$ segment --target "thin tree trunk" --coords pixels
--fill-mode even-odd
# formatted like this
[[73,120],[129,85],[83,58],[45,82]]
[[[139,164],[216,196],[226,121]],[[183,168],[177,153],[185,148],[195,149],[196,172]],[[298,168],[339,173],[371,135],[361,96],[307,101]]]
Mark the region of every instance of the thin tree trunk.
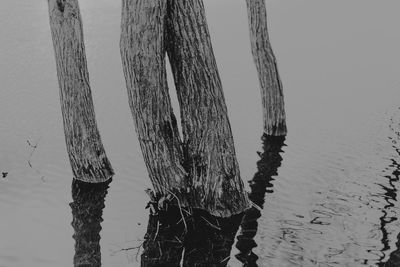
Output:
[[128,92],[129,102],[141,148],[151,181],[157,194],[166,195],[172,192],[177,195],[185,202],[181,193],[186,191],[185,179],[186,173],[182,165],[183,160],[180,139],[176,120],[171,105],[167,83],[165,61],[165,46],[164,35],[167,0],[122,0],[122,30],[120,47],[123,66]]
[[64,127],[66,145],[72,169],[75,178],[82,181],[94,183],[103,182],[111,178],[114,173],[105,153],[95,119],[95,115],[89,82],[89,77],[86,60],[84,42],[81,18],[79,7],[77,0],[48,0],[50,21],[50,25],[51,29],[55,54],[60,92],[60,97]]
[[249,207],[249,202],[240,176],[238,163],[236,159],[234,144],[222,87],[213,51],[202,0],[169,0],[166,37],[168,38],[167,49],[173,72],[181,111],[183,138],[183,147],[185,158],[185,168],[189,174],[193,195],[193,206],[204,209],[217,216],[226,217],[242,212]]
[[281,136],[286,135],[287,131],[286,124],[286,118],[284,106],[284,101],[282,85],[278,71],[276,59],[271,46],[268,33],[267,24],[267,15],[265,3],[265,0],[246,0],[247,4],[252,52],[258,73],[261,90],[263,108],[264,126],[264,133],[268,135],[277,136]]

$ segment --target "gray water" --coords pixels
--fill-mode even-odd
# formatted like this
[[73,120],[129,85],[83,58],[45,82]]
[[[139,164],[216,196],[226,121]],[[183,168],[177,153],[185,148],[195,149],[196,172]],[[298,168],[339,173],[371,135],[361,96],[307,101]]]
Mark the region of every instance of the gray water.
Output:
[[[373,266],[388,259],[395,249],[400,228],[398,195],[400,166],[400,109],[400,31],[399,0],[346,0],[329,1],[325,0],[267,1],[271,39],[284,85],[289,131],[282,154],[282,164],[268,194],[255,240],[258,245],[254,250],[260,266]],[[48,23],[47,1],[3,0],[0,4],[0,91],[0,170],[9,174],[0,180],[0,267],[49,266],[71,266],[74,254],[74,243],[70,202],[72,175],[65,148],[53,51]],[[100,244],[103,266],[121,267],[141,265],[136,250],[120,251],[140,244],[146,231],[148,211],[144,209],[148,199],[143,190],[150,187],[129,109],[119,53],[120,0],[81,0],[90,77],[98,124],[107,153],[116,173],[105,200]],[[256,171],[257,151],[261,151],[262,119],[258,82],[250,51],[245,0],[206,0],[206,6],[210,30],[223,84],[243,180],[250,180]],[[233,247],[229,266],[241,266],[235,256],[239,252]]]

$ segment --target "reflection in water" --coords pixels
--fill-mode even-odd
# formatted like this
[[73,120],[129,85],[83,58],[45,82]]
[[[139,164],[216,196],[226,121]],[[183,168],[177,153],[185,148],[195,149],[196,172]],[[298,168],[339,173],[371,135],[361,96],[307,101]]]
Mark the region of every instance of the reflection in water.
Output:
[[238,241],[236,245],[240,252],[236,257],[246,266],[257,266],[256,261],[257,263],[258,256],[253,253],[252,249],[257,246],[254,238],[257,232],[258,226],[257,220],[261,217],[261,209],[263,208],[265,201],[264,197],[266,193],[273,193],[271,181],[274,179],[272,177],[277,175],[277,170],[281,164],[282,158],[280,154],[284,145],[285,136],[271,136],[263,135],[263,153],[260,154],[261,159],[257,163],[257,168],[258,170],[250,182],[251,192],[249,196],[250,200],[260,208],[253,207],[245,212],[241,226],[241,232],[238,237]]
[[101,266],[100,235],[103,210],[105,206],[105,200],[111,179],[108,182],[96,184],[86,183],[73,179],[72,186],[72,194],[73,202],[69,204],[72,210],[73,218],[72,225],[74,229],[75,249],[74,266],[84,267],[85,266]]
[[[232,246],[243,215],[237,215],[230,218],[219,218],[212,216],[205,212],[200,210],[183,211],[183,213],[175,206],[170,206],[167,211],[158,213],[158,215],[150,215],[147,232],[145,236],[144,251],[141,257],[141,266],[180,266],[182,262],[184,266],[226,266],[229,260]],[[184,213],[184,218],[181,217]]]
[[380,265],[378,266],[389,267],[396,267],[400,266],[400,234],[397,236],[398,242],[396,243],[397,249],[390,254],[390,256],[389,260],[385,263],[378,264]]
[[[383,214],[380,218],[380,228],[382,232],[382,237],[381,241],[383,245],[382,252],[381,260],[385,259],[385,254],[390,248],[390,243],[389,234],[387,230],[387,225],[397,220],[397,218],[393,216],[390,216],[391,210],[394,206],[397,196],[397,190],[393,182],[400,180],[398,176],[399,175],[398,170],[399,165],[392,158],[393,166],[397,167],[392,176],[389,175],[387,176],[390,187],[382,185],[381,186],[384,191],[384,199],[386,203],[382,210]],[[400,262],[397,263],[400,264]]]
[[[382,210],[383,214],[380,218],[380,225],[382,233],[382,238],[381,240],[383,244],[381,262],[385,257],[386,252],[390,249],[389,241],[390,243],[389,235],[386,226],[391,223],[397,220],[397,217],[393,216],[390,216],[390,211],[394,206],[394,204],[397,200],[397,189],[394,184],[394,183],[399,181],[400,171],[400,165],[395,159],[391,159],[392,163],[389,167],[394,168],[392,175],[385,176],[388,180],[390,187],[382,185],[380,186],[385,190],[384,196],[385,202],[387,203]],[[396,243],[397,249],[390,254],[389,260],[385,263],[380,263],[380,266],[400,266],[400,234],[397,236],[398,242]],[[390,127],[393,132],[396,133],[397,137],[400,135],[394,126],[393,118],[391,121]],[[400,157],[400,149],[393,145],[393,148]],[[391,136],[390,138],[393,144],[397,143]]]
[[181,217],[178,209],[169,208],[167,213],[160,212],[157,216],[150,215],[148,225],[147,232],[145,236],[145,241],[143,245],[144,251],[141,257],[141,266],[164,266],[179,266],[181,259],[183,249],[184,229],[184,225],[183,220],[180,220]]

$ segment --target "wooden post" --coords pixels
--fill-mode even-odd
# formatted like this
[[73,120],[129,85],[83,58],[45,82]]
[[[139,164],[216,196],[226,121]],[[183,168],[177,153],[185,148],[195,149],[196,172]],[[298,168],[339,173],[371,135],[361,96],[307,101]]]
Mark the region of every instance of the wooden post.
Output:
[[100,234],[103,210],[105,206],[105,200],[111,179],[104,183],[90,184],[79,181],[74,179],[72,185],[72,195],[73,201],[70,205],[73,217],[72,225],[74,229],[74,233],[73,237],[75,241],[74,267],[84,267],[88,266],[97,267],[101,266]]
[[78,2],[77,0],[48,0],[50,22],[56,61],[58,78],[60,90],[60,97],[66,143],[68,153],[74,177],[79,180],[92,183],[104,182],[111,178],[114,173],[105,153],[95,119],[95,115],[89,82],[89,76],[87,66],[81,18]]
[[252,52],[258,73],[261,90],[263,108],[264,128],[264,133],[268,135],[277,136],[283,136],[287,134],[286,121],[282,83],[278,71],[277,62],[270,43],[267,26],[267,15],[265,3],[265,0],[246,0],[248,13],[250,33]]
[[183,138],[183,147],[185,158],[184,166],[189,174],[193,195],[192,205],[197,208],[202,208],[217,216],[226,217],[240,213],[249,208],[249,202],[240,175],[238,163],[236,159],[234,144],[221,82],[214,55],[202,0],[169,0],[168,5],[167,30],[165,34],[168,40],[167,45],[168,56],[171,63],[176,88],[181,111]]
[[[124,72],[128,90],[129,101],[145,162],[157,195],[172,195],[180,200],[178,204],[206,210],[215,216],[228,217],[242,212],[250,206],[241,180],[224,98],[205,18],[203,3],[199,0],[168,1],[164,0],[122,0],[122,18],[121,53]],[[167,83],[165,62],[166,48],[172,65],[182,115],[183,143],[180,139],[176,121],[171,106]]]

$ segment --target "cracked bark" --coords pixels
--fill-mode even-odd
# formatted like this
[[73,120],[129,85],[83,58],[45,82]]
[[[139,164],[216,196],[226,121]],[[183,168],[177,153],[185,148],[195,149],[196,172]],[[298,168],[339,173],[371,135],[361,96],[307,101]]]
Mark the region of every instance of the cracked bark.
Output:
[[[202,1],[136,0],[123,0],[122,9],[122,18],[121,53],[125,77],[128,91],[129,101],[145,162],[156,193],[162,195],[173,192],[180,197],[181,204],[206,210],[216,216],[226,217],[242,212],[250,206],[240,175],[237,161],[221,83],[213,53]],[[168,92],[165,61],[167,51],[173,71],[181,111],[183,135],[183,140],[180,139]]]
[[265,0],[246,0],[247,6],[252,51],[253,57],[257,70],[260,84],[263,108],[264,128],[264,133],[267,135],[278,136],[283,136],[287,134],[285,109],[284,108],[284,100],[282,84],[277,67],[277,62],[270,43],[267,25],[267,13],[265,4]]
[[79,180],[92,183],[97,183],[106,181],[111,178],[114,173],[110,163],[107,158],[96,123],[94,108],[89,81],[89,77],[85,53],[84,41],[81,18],[79,7],[77,0],[48,0],[50,23],[56,62],[58,79],[60,91],[60,97],[66,145],[74,177]]

